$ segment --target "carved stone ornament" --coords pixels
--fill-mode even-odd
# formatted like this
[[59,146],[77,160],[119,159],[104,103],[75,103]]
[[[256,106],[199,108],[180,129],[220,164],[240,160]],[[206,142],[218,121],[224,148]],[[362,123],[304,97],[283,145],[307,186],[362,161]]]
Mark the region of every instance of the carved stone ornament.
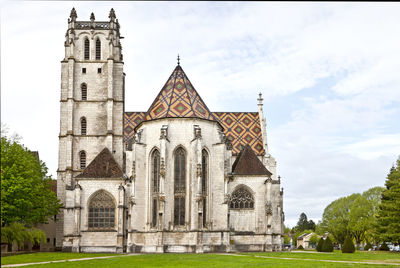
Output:
[[265,206],[267,216],[268,215],[272,215],[272,206],[271,202],[267,202]]
[[160,175],[163,177],[165,177],[165,163],[164,158],[161,158],[160,171]]
[[132,166],[132,176],[131,174],[132,181],[134,181],[136,176],[136,165],[135,161],[133,161]]
[[166,197],[163,193],[161,196],[160,194],[159,200],[163,202],[165,202],[166,198]]
[[130,196],[129,201],[131,205],[135,205],[136,204],[135,199],[135,197],[134,196]]
[[195,131],[195,138],[198,139],[202,137],[201,133],[201,129],[199,128],[198,127]]
[[165,129],[161,129],[160,138],[161,139],[166,139],[167,137],[166,130]]
[[232,143],[229,141],[227,141],[226,144],[227,150],[232,150]]
[[227,204],[229,201],[231,196],[229,195],[231,194],[227,194],[224,196],[224,200],[223,204]]
[[197,177],[201,177],[202,175],[202,165],[201,164],[197,164],[197,169],[196,173]]

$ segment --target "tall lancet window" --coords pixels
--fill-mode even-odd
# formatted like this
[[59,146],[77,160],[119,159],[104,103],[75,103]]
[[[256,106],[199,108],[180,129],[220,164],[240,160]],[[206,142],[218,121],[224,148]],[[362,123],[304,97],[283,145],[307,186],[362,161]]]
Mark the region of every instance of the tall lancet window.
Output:
[[81,99],[83,100],[87,100],[87,86],[84,82],[81,86]]
[[90,47],[89,40],[88,38],[85,38],[84,45],[84,60],[89,60],[90,51]]
[[86,155],[85,151],[81,151],[79,154],[80,160],[80,169],[82,169],[82,170],[86,168]]
[[174,226],[183,226],[185,223],[185,207],[186,185],[186,157],[185,152],[183,148],[179,148],[175,151],[174,160]]
[[96,43],[96,60],[100,60],[101,58],[101,42],[99,38],[97,38]]
[[208,173],[209,159],[207,151],[204,148],[202,151],[202,170],[201,177],[202,197],[202,224],[204,228],[206,226],[207,206],[208,186]]
[[151,162],[152,171],[151,176],[152,180],[151,184],[152,206],[152,217],[151,224],[152,228],[157,226],[158,218],[158,197],[160,185],[160,154],[158,150],[155,150],[152,154],[151,158],[152,164]]
[[87,122],[85,117],[82,117],[81,120],[81,135],[86,135],[87,133]]
[[104,190],[100,190],[93,195],[90,200],[89,205],[88,228],[92,230],[113,230],[115,225],[115,203],[111,195]]

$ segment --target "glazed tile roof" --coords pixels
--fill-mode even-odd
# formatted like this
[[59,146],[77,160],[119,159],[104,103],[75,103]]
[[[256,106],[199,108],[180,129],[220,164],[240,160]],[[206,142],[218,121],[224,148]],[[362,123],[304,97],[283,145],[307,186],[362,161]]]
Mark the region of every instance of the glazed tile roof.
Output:
[[232,173],[234,173],[234,175],[262,175],[271,176],[272,174],[271,172],[267,170],[250,146],[250,145],[246,144],[239,154],[236,159],[232,166]]
[[[244,145],[249,144],[253,150],[258,155],[262,155],[264,152],[262,140],[262,134],[258,112],[214,112],[211,113],[214,117],[222,126],[226,137],[232,144],[232,151],[233,155],[238,155]],[[135,127],[140,124],[143,120],[145,112],[124,112],[124,139],[127,141],[133,138]]]
[[170,77],[148,110],[144,117],[144,121],[155,120],[155,119],[176,117],[180,118],[184,117],[195,118],[199,118],[209,120],[215,120],[207,107],[187,77],[180,65],[177,65]]
[[232,143],[232,155],[238,155],[242,149],[244,145],[248,144],[258,156],[264,153],[262,138],[262,134],[259,116],[258,112],[215,112],[211,114],[213,114],[217,121],[223,126],[225,135],[228,140]]
[[115,178],[122,177],[123,173],[121,169],[115,160],[108,148],[104,148],[84,170],[81,174],[80,174],[75,178]]

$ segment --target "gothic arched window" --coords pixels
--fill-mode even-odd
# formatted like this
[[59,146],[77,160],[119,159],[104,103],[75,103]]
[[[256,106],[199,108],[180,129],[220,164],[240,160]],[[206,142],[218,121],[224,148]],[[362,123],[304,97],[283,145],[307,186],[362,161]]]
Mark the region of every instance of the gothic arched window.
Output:
[[230,200],[230,206],[228,206],[232,209],[254,209],[254,200],[253,196],[250,191],[244,188],[245,187],[240,187],[232,193]]
[[80,169],[82,169],[82,170],[86,168],[86,155],[85,151],[81,151],[79,154],[80,164]]
[[100,60],[101,58],[101,42],[99,38],[97,38],[96,43],[96,49],[95,53],[96,57],[96,60]]
[[90,47],[89,40],[88,38],[85,38],[84,43],[84,60],[89,60],[90,51]]
[[81,120],[81,135],[86,135],[87,133],[87,122],[85,117],[82,117]]
[[89,205],[88,228],[92,230],[110,230],[114,229],[115,223],[115,204],[113,199],[111,195],[104,190],[100,190],[94,194],[90,200]]
[[81,99],[83,100],[87,100],[87,86],[84,82],[81,86]]
[[152,171],[151,176],[152,180],[151,184],[152,188],[151,194],[152,196],[152,219],[151,224],[152,228],[157,226],[158,216],[158,198],[160,183],[160,154],[158,150],[156,150],[152,153],[151,160]]
[[207,151],[204,148],[202,151],[202,171],[201,176],[202,196],[202,207],[203,205],[202,214],[202,223],[203,227],[206,226],[207,205],[207,200],[208,190],[207,192],[208,186],[208,166],[209,160]]
[[181,226],[185,224],[185,207],[186,185],[186,157],[185,152],[183,148],[179,148],[175,151],[174,160],[174,226]]

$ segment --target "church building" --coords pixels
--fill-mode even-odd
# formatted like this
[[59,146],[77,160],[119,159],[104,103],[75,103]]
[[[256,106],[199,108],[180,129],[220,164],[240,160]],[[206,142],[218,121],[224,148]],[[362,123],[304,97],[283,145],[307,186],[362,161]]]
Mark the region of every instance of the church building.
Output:
[[268,151],[266,126],[261,93],[258,98],[257,112],[211,112],[186,74],[179,62],[164,85],[160,82],[161,89],[147,111],[125,111],[125,76],[121,42],[120,25],[112,8],[109,14],[109,21],[96,21],[93,12],[89,21],[78,21],[76,10],[72,9],[65,38],[65,56],[61,63],[60,123],[57,194],[63,205],[57,224],[57,247],[64,251],[81,252],[178,252],[187,253],[253,251],[281,251],[283,242],[283,191],[280,187],[280,177],[276,175],[276,162]]

